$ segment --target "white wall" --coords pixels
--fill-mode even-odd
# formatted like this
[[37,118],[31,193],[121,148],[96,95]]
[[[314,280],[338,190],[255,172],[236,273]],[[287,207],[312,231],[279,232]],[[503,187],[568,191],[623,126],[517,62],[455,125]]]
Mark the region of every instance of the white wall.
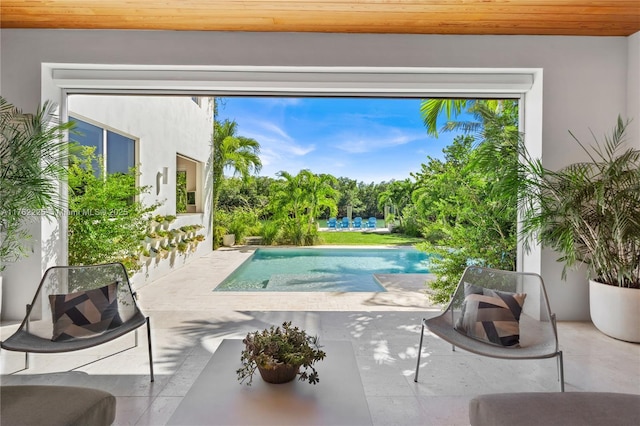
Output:
[[[2,50],[0,82],[5,97],[20,107],[33,109],[42,98],[57,97],[56,88],[41,77],[41,62],[113,64],[349,66],[489,67],[544,68],[543,150],[543,159],[548,167],[556,168],[581,158],[567,132],[569,128],[579,136],[589,137],[589,127],[596,134],[603,134],[611,129],[618,114],[627,115],[632,112],[634,121],[640,121],[637,108],[630,112],[627,93],[629,82],[637,81],[628,65],[629,51],[637,45],[637,34],[631,38],[619,37],[473,36],[332,34],[175,32],[129,31],[17,30],[2,30]],[[588,306],[582,306],[587,289],[585,276],[572,277],[569,283],[561,282],[557,269],[548,256],[541,256],[542,271],[549,290],[553,310],[557,312],[559,319],[588,319]],[[29,283],[37,281],[41,271],[35,270],[26,277]],[[16,280],[16,273],[7,271],[7,279]]]
[[[69,115],[77,114],[139,139],[140,185],[151,186],[149,194],[144,194],[141,200],[147,204],[163,203],[157,210],[157,214],[175,214],[176,195],[175,190],[176,153],[182,154],[206,165],[209,161],[211,146],[212,120],[207,108],[201,108],[188,97],[138,96],[70,95],[68,103]],[[161,184],[157,195],[156,174],[169,166],[169,180],[167,185]]]
[[[192,101],[189,97],[141,96],[71,95],[67,98],[69,114],[90,120],[111,130],[119,131],[138,140],[139,185],[150,187],[148,192],[142,195],[141,200],[146,205],[161,203],[153,214],[176,215],[176,154],[180,153],[201,163],[205,172],[200,178],[200,188],[204,188],[206,183],[205,179],[211,179],[210,164],[212,125],[212,109],[205,103],[202,108]],[[212,251],[212,243],[210,238],[199,245],[196,254],[180,255],[172,263],[168,259],[158,262],[153,261],[131,277],[133,284],[137,287],[164,275],[174,267],[183,265],[196,256]],[[179,215],[172,228],[190,224],[200,224],[210,229],[210,203],[206,203],[203,213]],[[168,183],[158,185],[157,174],[163,171],[163,167],[168,167]]]
[[628,54],[627,59],[628,63],[627,86],[627,117],[633,119],[628,128],[628,136],[631,143],[635,142],[635,146],[640,148],[640,32],[628,37]]

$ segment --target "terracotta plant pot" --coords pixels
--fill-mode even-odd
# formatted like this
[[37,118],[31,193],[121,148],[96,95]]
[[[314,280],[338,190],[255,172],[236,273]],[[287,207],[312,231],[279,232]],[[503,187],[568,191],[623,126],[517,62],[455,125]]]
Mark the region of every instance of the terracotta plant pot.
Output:
[[258,369],[261,375],[262,379],[266,382],[274,384],[280,384],[289,382],[295,379],[299,371],[300,366],[286,365],[287,364],[280,366],[273,369],[268,369],[262,368],[258,365]]

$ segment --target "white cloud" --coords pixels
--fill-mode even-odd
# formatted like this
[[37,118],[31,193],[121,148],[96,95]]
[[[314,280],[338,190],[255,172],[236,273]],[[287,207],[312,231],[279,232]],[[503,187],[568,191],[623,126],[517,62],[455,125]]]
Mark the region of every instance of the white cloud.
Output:
[[268,133],[273,133],[280,136],[288,141],[293,141],[293,139],[279,126],[271,122],[263,121],[255,121],[254,124],[261,128]]
[[281,158],[281,157],[278,153],[273,151],[272,149],[262,147],[261,151],[259,156],[264,167],[270,166],[272,164],[278,162]]
[[259,142],[261,148],[260,157],[264,165],[275,163],[283,163],[297,157],[303,157],[312,152],[316,149],[314,144],[304,145],[299,144],[280,127],[275,124],[267,122],[256,121],[251,123],[256,127],[246,129],[242,132],[243,136],[253,138]]
[[311,145],[304,147],[296,145],[290,145],[289,148],[292,153],[297,156],[304,156],[314,151],[315,151],[315,145]]
[[399,146],[412,142],[420,140],[426,140],[426,134],[414,131],[408,132],[398,129],[378,126],[380,127],[370,132],[361,132],[357,134],[343,133],[337,135],[332,139],[336,141],[335,148],[350,153],[363,153],[372,152],[387,148]]
[[256,139],[261,144],[262,176],[273,176],[282,169],[296,175],[301,169],[308,169],[315,173],[328,173],[337,177],[343,176],[367,183],[407,178],[410,171],[417,170],[430,151],[437,155],[441,147],[428,137],[420,121],[410,119],[411,113],[402,108],[397,109],[391,103],[361,110],[355,102],[347,100],[346,107],[338,100],[334,108],[330,102],[319,103],[297,98],[262,98],[246,102],[242,109],[236,108],[234,102],[230,101],[229,116],[238,119],[240,135]]
[[303,99],[299,98],[274,97],[272,98],[266,97],[264,98],[260,98],[259,101],[269,107],[276,107],[281,106],[285,107],[290,106],[294,106],[298,105],[302,103]]

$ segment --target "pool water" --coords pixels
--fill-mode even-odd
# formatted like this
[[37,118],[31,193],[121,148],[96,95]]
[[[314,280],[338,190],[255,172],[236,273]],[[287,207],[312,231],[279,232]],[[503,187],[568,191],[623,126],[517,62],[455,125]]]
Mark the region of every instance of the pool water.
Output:
[[256,250],[254,254],[218,286],[213,291],[301,291],[354,292],[385,292],[384,287],[378,283],[372,274],[428,273],[428,254],[411,248],[375,249],[371,248],[357,249],[317,248],[266,248]]

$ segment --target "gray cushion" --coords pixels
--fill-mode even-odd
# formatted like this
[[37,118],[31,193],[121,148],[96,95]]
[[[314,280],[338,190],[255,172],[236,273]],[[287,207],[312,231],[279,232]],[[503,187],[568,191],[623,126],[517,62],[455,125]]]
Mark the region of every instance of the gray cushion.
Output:
[[574,392],[556,393],[539,392],[535,393],[493,394],[480,395],[472,399],[469,404],[469,416],[471,426],[549,426],[560,425],[565,426],[640,425],[640,395],[615,393],[589,392]]
[[107,426],[112,424],[115,419],[116,407],[116,400],[114,396],[104,391],[95,389],[66,386],[50,386],[31,385],[27,386],[0,386],[0,417],[2,425],[57,426]]

